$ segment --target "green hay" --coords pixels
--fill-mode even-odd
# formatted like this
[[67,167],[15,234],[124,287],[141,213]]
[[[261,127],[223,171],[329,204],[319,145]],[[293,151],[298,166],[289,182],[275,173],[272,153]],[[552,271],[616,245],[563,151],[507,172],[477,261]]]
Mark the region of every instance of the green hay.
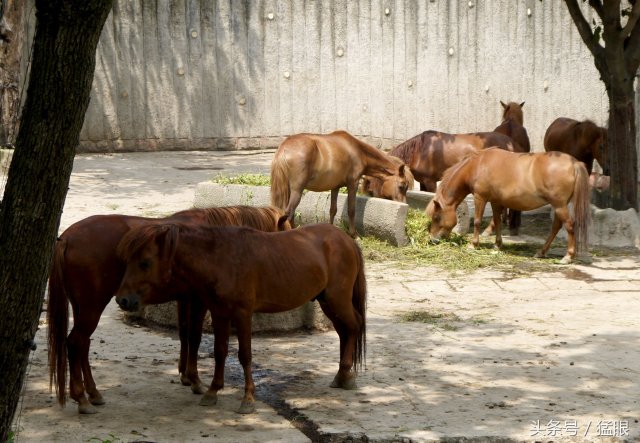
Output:
[[210,181],[221,184],[225,185],[230,184],[235,184],[257,186],[270,186],[270,176],[263,174],[241,174],[229,176],[219,175],[215,177]]

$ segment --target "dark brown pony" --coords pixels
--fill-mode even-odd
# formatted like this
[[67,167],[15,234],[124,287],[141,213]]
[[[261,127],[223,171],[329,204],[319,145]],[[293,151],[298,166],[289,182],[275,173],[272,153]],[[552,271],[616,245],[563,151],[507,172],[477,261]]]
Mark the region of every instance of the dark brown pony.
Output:
[[[406,192],[413,189],[414,185],[414,178],[409,168],[405,167],[404,172],[406,179],[406,189],[397,189],[397,186],[395,182],[391,180],[384,181],[372,176],[363,175],[360,182],[360,192],[371,197],[393,200],[399,191],[406,196]],[[389,159],[399,167],[405,164],[398,158],[393,156],[389,156]],[[404,182],[399,185],[404,187]],[[406,198],[400,201],[406,202]]]
[[[290,228],[289,224],[280,219],[283,215],[282,211],[269,207],[260,208],[237,206],[233,207],[185,210],[163,219],[155,219],[121,215],[98,215],[86,218],[70,226],[59,238],[56,244],[50,279],[47,313],[48,327],[50,383],[55,386],[59,403],[64,406],[66,401],[66,384],[67,356],[69,361],[70,397],[78,402],[79,413],[94,413],[98,411],[92,405],[104,405],[104,399],[96,387],[92,374],[89,359],[90,338],[97,326],[102,313],[117,290],[125,270],[125,263],[117,257],[116,250],[118,243],[129,230],[143,224],[175,222],[211,225],[245,225],[268,231]],[[179,367],[182,383],[191,386],[195,393],[204,392],[197,370],[197,352],[200,344],[202,324],[206,311],[196,299],[192,304],[184,302],[178,303],[180,340],[181,344]],[[74,320],[72,329],[67,338],[68,322],[68,302],[72,306]]]
[[590,175],[593,170],[593,160],[597,160],[605,175],[609,175],[609,171],[607,159],[608,150],[607,135],[607,129],[596,125],[591,120],[579,121],[570,118],[560,117],[553,121],[549,126],[546,131],[544,139],[544,147],[546,151],[560,151],[571,155],[585,164]]
[[186,293],[196,296],[211,312],[215,338],[214,345],[215,370],[212,384],[201,400],[200,405],[212,405],[217,403],[217,392],[224,386],[224,367],[228,349],[230,322],[236,325],[239,348],[238,357],[244,371],[245,383],[244,396],[238,413],[252,413],[255,408],[255,387],[252,377],[251,358],[252,313],[257,312],[275,313],[293,309],[311,300],[317,300],[328,318],[332,321],[340,340],[340,367],[331,386],[346,389],[354,389],[356,373],[364,360],[366,348],[366,284],[363,259],[359,247],[346,233],[329,224],[308,225],[294,230],[278,233],[266,233],[247,228],[215,228],[200,226],[146,224],[129,232],[118,247],[119,254],[127,263],[126,271],[115,299],[123,310],[137,310],[141,304],[162,303]]
[[357,139],[345,131],[336,131],[326,135],[316,134],[298,134],[290,136],[283,141],[276,152],[271,167],[271,205],[284,209],[293,226],[295,211],[300,202],[303,190],[308,189],[312,191],[331,191],[330,221],[332,225],[337,211],[337,198],[340,187],[346,186],[348,191],[347,204],[349,223],[349,233],[352,237],[356,236],[354,217],[355,213],[356,192],[361,175],[375,176],[385,182],[390,181],[394,201],[406,201],[407,180],[404,173],[405,167],[394,164],[384,152]]
[[[502,123],[493,130],[511,137],[514,143],[514,152],[524,153],[530,151],[530,141],[526,130],[523,125],[523,113],[522,109],[525,102],[519,104],[515,102],[510,102],[506,104],[500,101],[503,110]],[[509,210],[508,216],[509,222],[509,227],[511,235],[518,235],[521,222],[521,211]],[[492,222],[484,233],[489,234],[495,229]]]
[[[446,171],[437,193],[427,208],[427,213],[432,219],[430,234],[435,241],[449,234],[456,223],[456,206],[470,193],[474,195],[475,207],[474,232],[471,247],[477,247],[479,240],[480,220],[487,202],[491,202],[496,230],[496,247],[501,247],[501,209],[507,207],[522,211],[535,209],[548,203],[554,208],[555,214],[550,235],[535,257],[543,257],[563,224],[568,234],[568,248],[562,263],[571,263],[576,253],[587,249],[589,224],[591,215],[588,176],[585,165],[569,155],[560,152],[518,154],[494,148],[484,150],[470,156]],[[574,208],[573,216],[568,206],[571,201]]]
[[442,177],[444,171],[458,162],[467,155],[480,149],[495,146],[511,151],[515,149],[512,140],[506,135],[495,132],[486,132],[462,134],[451,134],[435,131],[426,131],[393,148],[389,154],[399,158],[409,167],[415,178],[420,184],[421,190],[432,192],[436,192],[436,184]]

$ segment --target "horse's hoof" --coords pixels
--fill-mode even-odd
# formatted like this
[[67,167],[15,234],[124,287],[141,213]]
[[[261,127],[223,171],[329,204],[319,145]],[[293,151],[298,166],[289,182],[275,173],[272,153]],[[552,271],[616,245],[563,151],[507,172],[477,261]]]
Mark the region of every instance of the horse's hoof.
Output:
[[242,401],[241,405],[237,412],[241,414],[247,414],[254,413],[256,409],[255,406],[255,401]]
[[217,404],[217,394],[215,394],[205,393],[205,394],[201,399],[199,403],[199,405],[204,406],[213,406]]
[[190,379],[184,374],[180,374],[180,380],[182,385],[185,386],[191,386],[192,384]]
[[571,256],[565,256],[560,260],[560,264],[564,265],[569,264],[570,264],[574,261],[573,260]]
[[350,374],[345,377],[341,377],[340,374],[337,374],[329,387],[335,388],[339,388],[347,390],[351,390],[356,389],[356,379],[355,374]]
[[534,256],[534,258],[545,258],[545,254],[544,254],[540,251],[538,251]]
[[205,394],[206,390],[203,385],[202,383],[196,383],[191,385],[191,389],[194,394],[200,395]]
[[97,395],[89,396],[89,400],[92,405],[99,405],[97,406],[103,405],[106,403],[103,397],[99,392]]
[[483,237],[487,237],[492,235],[492,231],[490,231],[486,230],[481,233],[482,238]]
[[79,414],[94,414],[98,413],[98,410],[94,406],[89,403],[78,404],[78,410]]

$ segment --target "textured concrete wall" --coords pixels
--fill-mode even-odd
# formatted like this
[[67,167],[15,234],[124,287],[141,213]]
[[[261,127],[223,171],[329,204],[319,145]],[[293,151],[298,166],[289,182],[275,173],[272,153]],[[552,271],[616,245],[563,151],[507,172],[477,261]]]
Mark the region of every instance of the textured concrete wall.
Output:
[[562,1],[523,0],[116,0],[99,45],[93,95],[81,137],[84,150],[129,149],[235,149],[274,146],[286,135],[301,132],[330,132],[340,127],[386,148],[427,129],[460,132],[491,130],[500,122],[501,108],[498,101],[525,101],[525,124],[531,134],[533,150],[541,150],[544,130],[557,115],[591,119],[604,125],[608,106],[607,97],[590,55],[580,38]]

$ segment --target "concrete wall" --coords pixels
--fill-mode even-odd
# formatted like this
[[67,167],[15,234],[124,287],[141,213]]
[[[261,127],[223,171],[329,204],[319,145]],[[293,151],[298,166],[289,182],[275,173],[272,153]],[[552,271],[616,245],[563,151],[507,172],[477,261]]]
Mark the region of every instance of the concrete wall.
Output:
[[531,134],[533,150],[541,150],[544,130],[555,117],[591,118],[601,125],[606,122],[608,101],[591,56],[581,40],[562,1],[525,0],[116,0],[99,43],[93,92],[81,138],[84,150],[141,149],[235,149],[274,146],[286,135],[301,132],[328,132],[342,128],[385,148],[428,129],[456,132],[491,130],[501,121],[500,101],[525,101],[525,125]]

